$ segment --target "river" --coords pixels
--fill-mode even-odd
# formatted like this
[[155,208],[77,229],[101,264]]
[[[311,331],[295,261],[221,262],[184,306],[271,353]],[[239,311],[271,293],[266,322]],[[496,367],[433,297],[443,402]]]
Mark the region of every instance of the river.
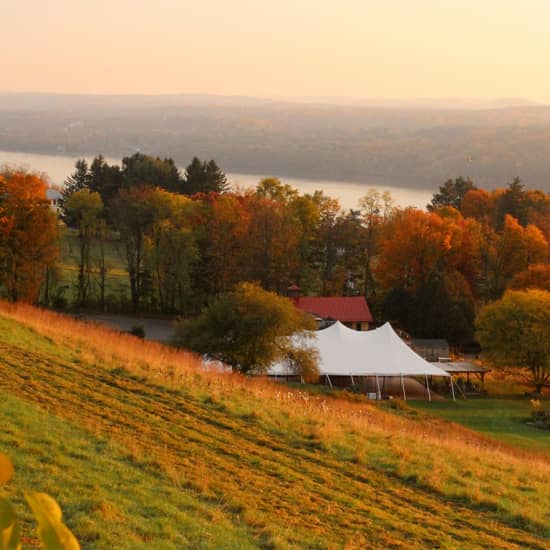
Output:
[[[316,190],[323,190],[328,196],[339,199],[343,209],[357,208],[359,199],[364,196],[369,188],[375,188],[380,191],[389,191],[399,206],[413,206],[424,209],[431,199],[435,190],[419,189],[410,189],[392,186],[378,182],[368,182],[361,184],[341,181],[323,180],[312,180],[300,178],[286,177],[281,180],[296,188],[303,193],[311,193]],[[21,167],[46,174],[52,183],[61,185],[66,178],[74,169],[75,160],[80,157],[0,151],[0,166],[4,164]],[[259,175],[228,173],[228,179],[231,185],[238,185],[245,188],[254,187],[264,176],[277,176],[273,174]],[[120,159],[106,157],[107,162],[111,164],[120,164]]]

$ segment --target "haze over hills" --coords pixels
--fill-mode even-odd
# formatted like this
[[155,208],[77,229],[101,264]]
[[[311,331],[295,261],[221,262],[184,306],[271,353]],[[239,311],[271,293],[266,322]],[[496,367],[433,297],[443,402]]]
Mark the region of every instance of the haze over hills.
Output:
[[0,93],[0,150],[56,154],[121,156],[140,151],[174,158],[182,166],[193,157],[213,158],[228,172],[273,174],[278,176],[358,182],[377,181],[404,187],[434,189],[448,178],[462,175],[489,189],[504,186],[518,175],[528,187],[550,191],[550,107],[520,99],[484,100],[344,100],[337,98],[301,98],[289,100],[233,96],[197,95],[81,95]]

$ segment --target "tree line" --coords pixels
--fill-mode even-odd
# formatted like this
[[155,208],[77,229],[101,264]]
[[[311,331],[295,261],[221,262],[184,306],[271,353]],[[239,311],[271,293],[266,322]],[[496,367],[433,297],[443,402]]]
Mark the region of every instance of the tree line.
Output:
[[[416,337],[444,337],[455,345],[473,340],[475,313],[481,306],[500,298],[506,289],[535,287],[550,290],[549,242],[550,238],[550,196],[541,191],[527,190],[517,178],[504,188],[489,192],[462,178],[446,181],[435,194],[426,211],[396,207],[390,194],[369,189],[356,209],[343,211],[336,200],[319,191],[306,195],[272,177],[260,181],[254,190],[229,189],[225,175],[214,161],[193,160],[181,174],[173,161],[139,153],[123,159],[120,166],[111,166],[99,155],[89,165],[80,159],[64,188],[60,213],[78,244],[75,256],[74,301],[68,306],[196,316],[213,297],[232,290],[244,282],[257,282],[263,289],[284,295],[289,285],[296,282],[306,295],[365,295],[378,321],[389,320]],[[56,275],[54,229],[39,233],[52,249],[45,248],[42,261],[29,253],[25,258],[37,278],[23,291],[11,292],[15,284],[5,273],[27,273],[15,267],[4,272],[1,291],[10,298],[54,303],[61,287]],[[124,265],[130,299],[122,302],[108,286],[114,249]],[[4,252],[10,248],[9,223],[2,222],[2,265],[10,265]],[[21,174],[3,175],[3,185],[36,176]],[[3,199],[0,220],[9,207]],[[28,247],[40,244],[30,237]]]

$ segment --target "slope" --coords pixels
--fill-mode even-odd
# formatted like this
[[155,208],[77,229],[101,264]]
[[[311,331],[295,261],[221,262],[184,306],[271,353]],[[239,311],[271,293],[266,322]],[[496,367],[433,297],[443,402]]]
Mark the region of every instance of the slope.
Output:
[[193,356],[31,308],[6,306],[0,306],[0,389],[2,393],[0,449],[16,461],[17,483],[11,491],[28,486],[54,494],[63,506],[68,523],[86,548],[168,548],[199,547],[254,548],[425,547],[546,548],[549,540],[550,498],[547,487],[550,465],[548,457],[518,451],[441,420],[409,419],[383,412],[370,403],[345,401],[288,390],[267,382],[201,371]]

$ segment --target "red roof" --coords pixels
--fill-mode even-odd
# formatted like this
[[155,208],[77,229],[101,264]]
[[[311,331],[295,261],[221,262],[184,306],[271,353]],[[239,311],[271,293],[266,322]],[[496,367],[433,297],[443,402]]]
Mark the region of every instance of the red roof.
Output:
[[366,301],[363,296],[346,297],[302,297],[294,299],[295,305],[300,309],[305,312],[316,315],[322,318],[329,318],[343,322],[372,322],[373,318]]

